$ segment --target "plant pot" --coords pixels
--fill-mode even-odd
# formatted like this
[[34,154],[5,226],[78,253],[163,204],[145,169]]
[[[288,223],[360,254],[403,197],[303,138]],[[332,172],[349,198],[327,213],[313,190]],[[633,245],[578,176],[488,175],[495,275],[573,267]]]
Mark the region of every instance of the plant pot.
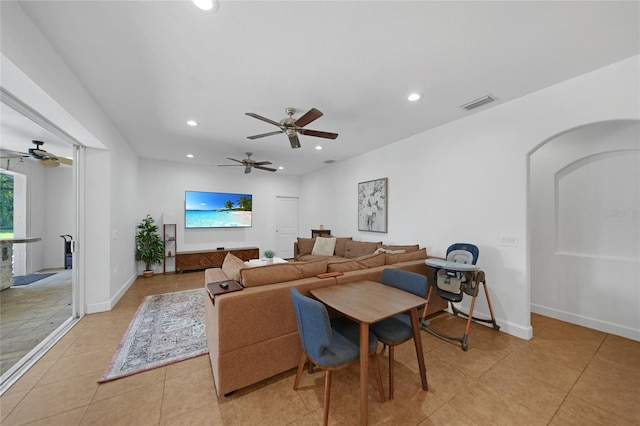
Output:
[[266,258],[265,261],[266,264],[273,264],[273,258]]
[[154,273],[152,270],[145,270],[143,273],[143,277],[145,278],[149,278],[153,277]]

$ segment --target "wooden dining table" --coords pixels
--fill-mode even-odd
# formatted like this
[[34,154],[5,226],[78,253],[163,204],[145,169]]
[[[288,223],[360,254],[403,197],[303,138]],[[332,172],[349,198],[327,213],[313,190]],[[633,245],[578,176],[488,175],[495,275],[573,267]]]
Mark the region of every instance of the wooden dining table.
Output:
[[425,299],[393,287],[372,281],[358,281],[354,282],[319,288],[311,290],[311,294],[319,300],[359,324],[360,334],[360,397],[361,425],[368,425],[368,367],[369,325],[404,312],[410,312],[413,336],[423,390],[428,390],[426,371],[422,349],[420,330],[416,308],[426,303]]

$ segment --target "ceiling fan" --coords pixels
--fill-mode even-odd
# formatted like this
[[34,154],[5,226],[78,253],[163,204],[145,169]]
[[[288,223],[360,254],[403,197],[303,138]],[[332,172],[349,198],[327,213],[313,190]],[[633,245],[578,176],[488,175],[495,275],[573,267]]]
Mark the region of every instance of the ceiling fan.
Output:
[[232,158],[227,157],[227,159],[240,163],[241,164],[224,164],[218,165],[219,167],[236,166],[241,166],[241,165],[245,167],[245,174],[251,173],[252,168],[273,172],[276,172],[276,169],[263,166],[272,164],[271,162],[265,161],[257,162],[251,159],[252,152],[246,152],[247,158],[242,160],[239,160]]
[[247,137],[250,139],[255,139],[282,133],[286,133],[289,139],[292,148],[300,148],[301,146],[298,138],[298,134],[331,139],[336,139],[339,134],[327,132],[305,129],[303,127],[321,117],[323,113],[314,107],[297,119],[292,118],[296,111],[295,108],[290,107],[285,109],[289,117],[277,122],[254,113],[244,113],[247,115],[274,125],[280,128],[281,130]]
[[48,152],[40,148],[45,142],[34,140],[32,140],[33,144],[37,147],[33,148],[29,148],[28,153],[19,152],[13,151],[7,151],[7,152],[15,154],[15,158],[20,157],[32,157],[38,160],[42,165],[50,167],[57,167],[61,164],[72,165],[73,161],[70,159],[64,157],[60,157]]

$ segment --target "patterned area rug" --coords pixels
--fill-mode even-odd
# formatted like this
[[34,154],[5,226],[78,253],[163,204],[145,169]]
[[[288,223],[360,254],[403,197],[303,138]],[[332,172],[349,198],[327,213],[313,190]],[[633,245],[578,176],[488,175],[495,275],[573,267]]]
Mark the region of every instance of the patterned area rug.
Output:
[[104,382],[127,376],[198,356],[208,352],[204,328],[204,305],[202,300],[204,288],[185,291],[147,296],[135,314],[107,370],[98,382]]

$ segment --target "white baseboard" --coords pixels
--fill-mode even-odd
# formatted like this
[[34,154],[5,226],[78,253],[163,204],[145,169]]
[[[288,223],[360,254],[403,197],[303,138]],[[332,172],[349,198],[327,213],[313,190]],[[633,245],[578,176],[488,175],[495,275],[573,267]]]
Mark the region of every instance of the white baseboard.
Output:
[[608,333],[616,335],[638,341],[640,341],[640,329],[634,329],[629,327],[592,318],[539,305],[531,304],[531,312],[546,316],[563,321]]
[[86,304],[86,313],[89,314],[101,312],[109,311],[113,308],[126,292],[135,281],[137,279],[137,275],[133,275],[127,280],[116,294],[108,301],[91,304]]

